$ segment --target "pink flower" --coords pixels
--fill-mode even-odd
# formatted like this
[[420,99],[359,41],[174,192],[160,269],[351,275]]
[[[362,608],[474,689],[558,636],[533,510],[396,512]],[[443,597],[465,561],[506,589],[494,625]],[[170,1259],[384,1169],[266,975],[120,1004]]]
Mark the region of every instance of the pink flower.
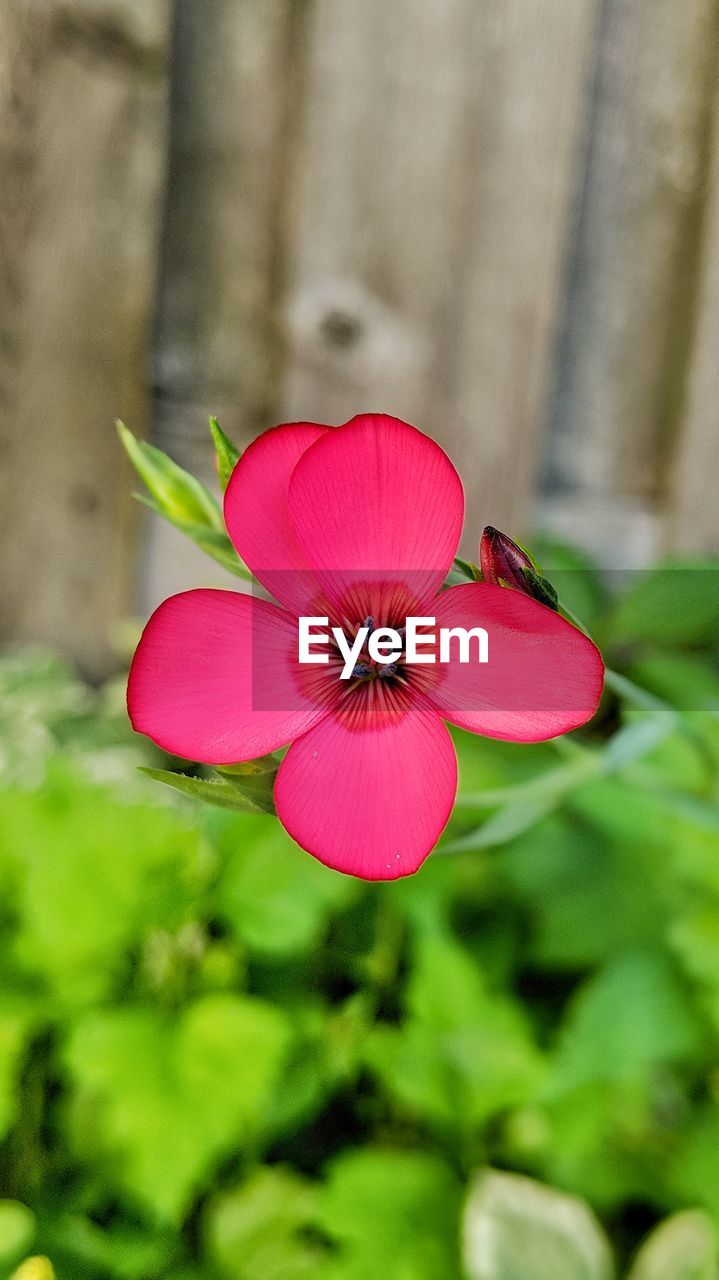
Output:
[[[526,595],[493,584],[473,582],[441,590],[460,542],[464,505],[461,481],[441,447],[413,427],[385,415],[360,415],[338,429],[304,422],[278,426],[257,438],[237,463],[226,491],[224,510],[228,531],[238,553],[278,604],[231,591],[198,589],[165,600],[148,622],[133,660],[128,687],[128,707],[133,726],[173,754],[213,765],[249,760],[291,743],[276,775],[275,798],[279,819],[297,843],[330,867],[368,879],[391,879],[415,872],[441,835],[455,801],[457,761],[445,720],[482,735],[518,742],[537,742],[573,730],[594,715],[601,692],[604,666],[593,642],[556,613]],[[335,652],[325,667],[298,663],[298,616],[324,616],[351,636],[361,626],[402,628],[408,615],[433,617],[439,627],[485,627],[489,636],[489,662],[375,665],[364,656],[349,681],[340,679],[342,660]]]

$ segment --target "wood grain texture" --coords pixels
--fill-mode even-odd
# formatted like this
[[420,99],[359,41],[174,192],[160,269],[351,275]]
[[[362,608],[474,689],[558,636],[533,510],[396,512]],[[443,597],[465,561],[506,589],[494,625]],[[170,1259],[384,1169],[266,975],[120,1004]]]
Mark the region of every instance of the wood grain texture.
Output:
[[[280,346],[276,322],[279,222],[284,186],[285,152],[290,136],[294,12],[291,0],[176,0],[170,160],[155,356],[154,440],[184,466],[213,479],[212,451],[207,426],[208,413],[215,413],[230,436],[245,444],[277,419]],[[227,584],[227,576],[173,531],[151,517],[141,597],[146,610],[171,590],[194,584]]]
[[285,416],[339,422],[361,409],[389,411],[418,423],[443,443],[462,470],[468,498],[467,547],[472,550],[483,522],[517,529],[526,518],[556,319],[566,231],[574,186],[597,8],[596,0],[444,0],[401,0],[389,6],[381,0],[317,0],[307,29],[308,61],[303,114],[288,221],[287,325],[290,351],[286,376]]
[[695,277],[696,228],[701,204],[707,113],[716,88],[716,8],[714,0],[606,0],[593,110],[587,140],[587,168],[570,279],[553,422],[552,472],[555,483],[590,495],[627,496],[657,504],[669,442],[674,431],[689,340]]
[[[166,0],[106,3],[49,3],[35,10],[26,34],[32,78],[25,90],[28,114],[19,189],[26,215],[14,246],[15,344],[2,425],[6,492],[2,507],[4,635],[46,641],[73,655],[90,674],[101,674],[112,660],[112,630],[129,608],[133,564],[129,517],[131,479],[118,448],[112,419],[119,414],[140,427],[149,417],[147,356],[153,302],[161,187],[164,175],[167,18]],[[28,11],[13,0],[0,21],[6,23]],[[4,182],[0,202],[8,199]]]
[[714,121],[710,166],[707,183],[707,197],[699,262],[699,286],[691,356],[688,368],[686,394],[669,494],[669,511],[666,541],[669,547],[684,551],[709,551],[719,556],[719,104]]

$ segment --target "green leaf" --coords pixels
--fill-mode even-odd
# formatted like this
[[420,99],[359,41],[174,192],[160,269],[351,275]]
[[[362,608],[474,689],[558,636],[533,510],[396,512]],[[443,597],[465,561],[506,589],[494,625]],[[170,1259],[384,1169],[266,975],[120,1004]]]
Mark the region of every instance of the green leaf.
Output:
[[158,781],[162,782],[187,796],[221,808],[252,813],[274,813],[274,806],[271,795],[261,775],[257,775],[257,782],[249,778],[244,786],[234,780],[200,778],[153,767],[142,766],[140,771]]
[[380,1025],[368,1035],[364,1051],[365,1061],[405,1114],[423,1119],[444,1134],[473,1133],[486,1119],[508,1107],[520,1105],[536,1095],[544,1076],[544,1059],[533,1041],[521,1008],[503,996],[487,992],[480,969],[456,942],[432,934],[418,940],[406,998],[408,1016],[400,1028]]
[[233,470],[240,456],[240,452],[231,440],[226,436],[215,416],[210,416],[209,421],[210,430],[215,448],[219,477],[222,489],[226,488]]
[[544,604],[552,610],[557,611],[559,607],[557,592],[553,585],[535,569],[524,568],[522,572],[528,587],[529,594],[535,599]]
[[33,1025],[33,1013],[26,1000],[19,1006],[9,995],[5,995],[0,1006],[0,1140],[5,1138],[15,1122],[21,1104],[20,1089],[20,1074]]
[[192,1197],[205,1183],[220,1158],[260,1139],[266,1106],[277,1081],[290,1039],[288,1023],[279,1010],[257,998],[219,993],[201,998],[172,1020],[159,1017],[157,1011],[138,1007],[95,1011],[75,1026],[65,1053],[65,1064],[79,1091],[72,1137],[82,1153],[101,1162],[108,1182],[164,1222],[179,1223]]
[[194,476],[180,467],[165,453],[149,443],[138,441],[122,422],[117,422],[117,428],[120,439],[130,459],[162,513],[172,520],[184,521],[192,525],[207,525],[222,532],[224,527],[219,504],[206,487]]
[[715,1225],[704,1212],[688,1210],[674,1215],[659,1225],[641,1245],[627,1280],[716,1280],[719,1275],[719,1241]]
[[327,1247],[308,1233],[316,1224],[320,1188],[287,1169],[274,1166],[259,1170],[237,1189],[220,1194],[209,1204],[205,1219],[205,1234],[208,1255],[221,1275],[229,1280],[315,1280],[326,1274]]
[[13,856],[18,875],[17,904],[21,924],[9,952],[28,974],[40,979],[61,1007],[101,998],[127,969],[126,953],[150,926],[174,924],[197,892],[201,839],[182,814],[178,815],[170,806],[116,801],[107,790],[71,773],[69,763],[55,760],[41,792],[19,791],[3,795],[0,848]]
[[458,1250],[459,1202],[460,1189],[454,1176],[440,1159],[424,1153],[366,1149],[341,1155],[332,1165],[320,1207],[319,1224],[340,1249],[337,1260],[328,1273],[332,1280],[366,1280],[370,1277],[398,1280],[461,1280]]
[[703,1207],[711,1214],[716,1223],[719,1219],[719,1105],[714,1100],[695,1109],[688,1124],[684,1126],[680,1144],[669,1167],[669,1184],[672,1195],[681,1204],[691,1204]]
[[250,761],[226,766],[218,766],[215,771],[229,782],[233,788],[248,799],[264,813],[272,814],[276,812],[274,802],[274,784],[280,760],[276,755],[273,754]]
[[332,913],[357,895],[358,885],[352,878],[338,875],[298,848],[278,823],[263,817],[248,817],[224,822],[218,845],[225,852],[218,887],[221,916],[229,922],[242,940],[255,951],[274,955],[292,955],[310,948]]
[[553,1091],[562,1091],[590,1081],[619,1081],[645,1078],[659,1065],[691,1059],[700,1046],[701,1025],[689,1006],[684,992],[672,967],[660,953],[636,952],[621,955],[582,987],[572,1003],[558,1049],[553,1078]]
[[15,1200],[5,1199],[0,1201],[0,1266],[6,1268],[15,1265],[31,1248],[35,1239],[36,1229],[35,1215],[30,1208]]
[[56,1273],[49,1259],[44,1256],[35,1256],[26,1259],[13,1273],[9,1280],[56,1280]]
[[248,581],[253,581],[251,573],[239,558],[226,532],[207,525],[190,522],[171,515],[152,497],[140,494],[134,494],[137,499],[166,520],[196,544],[202,550],[228,571]]
[[715,640],[719,624],[719,561],[707,558],[683,561],[668,560],[635,580],[634,575],[628,590],[618,600],[606,624],[606,636],[613,644],[626,644],[636,641],[649,642],[670,646],[711,644]]
[[615,1273],[609,1245],[595,1217],[582,1201],[518,1175],[488,1171],[479,1175],[469,1192],[464,1218],[464,1258],[467,1280],[612,1280]]

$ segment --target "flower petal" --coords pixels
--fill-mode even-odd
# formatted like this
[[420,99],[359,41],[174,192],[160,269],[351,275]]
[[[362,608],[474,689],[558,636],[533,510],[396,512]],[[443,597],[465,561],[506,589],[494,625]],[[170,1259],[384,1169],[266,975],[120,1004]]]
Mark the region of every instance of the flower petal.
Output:
[[427,668],[426,694],[442,716],[462,727],[486,736],[520,742],[542,741],[584,725],[596,711],[602,690],[604,668],[600,653],[590,639],[555,612],[531,598],[516,591],[485,583],[466,583],[440,593],[432,607],[437,627],[484,627],[488,633],[488,663],[480,664],[472,647],[470,663],[458,663],[454,648],[452,662]]
[[450,815],[456,792],[457,764],[453,743],[441,719],[423,699],[415,699],[399,716],[365,726],[332,713],[292,745],[282,763],[275,784],[275,800],[280,820],[299,845],[331,868],[369,880],[389,880],[415,872],[436,843]]
[[434,441],[401,420],[383,415],[361,415],[317,440],[300,458],[291,477],[289,489],[290,518],[306,556],[336,607],[347,613],[347,599],[355,592],[358,582],[382,579],[406,583],[418,601],[430,599],[442,584],[453,561],[461,533],[464,503],[461,481],[448,457]]
[[269,602],[231,591],[200,588],[175,595],[161,604],[147,623],[132,662],[128,684],[128,710],[133,727],[173,754],[210,764],[224,764],[255,758],[282,746],[325,716],[333,691],[322,669],[297,667],[297,622],[290,614]]
[[298,460],[313,443],[333,429],[320,424],[292,423],[272,428],[261,435],[245,450],[234,469],[224,496],[224,516],[229,535],[239,555],[269,592],[295,613],[307,612],[306,605],[317,593],[317,582],[308,571],[308,562],[289,520],[287,498],[290,477]]

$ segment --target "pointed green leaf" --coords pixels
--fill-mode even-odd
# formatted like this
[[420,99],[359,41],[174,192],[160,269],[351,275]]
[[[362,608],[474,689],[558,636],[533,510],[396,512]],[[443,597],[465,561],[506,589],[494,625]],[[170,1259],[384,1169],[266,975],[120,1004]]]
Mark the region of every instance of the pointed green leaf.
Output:
[[227,781],[206,779],[177,773],[167,770],[142,766],[141,771],[149,776],[170,786],[188,796],[222,808],[255,813],[261,812],[265,813],[273,811],[261,805],[260,797],[255,799]]
[[275,814],[273,794],[274,782],[279,762],[268,757],[269,765],[262,767],[262,761],[255,761],[229,766],[220,766],[216,770],[238,794],[244,797],[264,813]]
[[158,505],[161,513],[171,519],[185,521],[192,524],[207,525],[222,532],[224,528],[219,504],[206,487],[195,477],[176,464],[167,454],[147,442],[138,441],[124,424],[118,421],[117,428],[120,439],[132,463]]
[[223,490],[226,488],[233,470],[240,456],[239,451],[232,441],[226,436],[215,417],[211,416],[209,420],[210,430],[215,448],[220,483]]
[[182,520],[171,515],[151,496],[135,493],[136,498],[166,520],[193,541],[204,551],[230,572],[248,581],[252,581],[252,574],[239,558],[226,532],[216,529],[205,524],[199,524]]

